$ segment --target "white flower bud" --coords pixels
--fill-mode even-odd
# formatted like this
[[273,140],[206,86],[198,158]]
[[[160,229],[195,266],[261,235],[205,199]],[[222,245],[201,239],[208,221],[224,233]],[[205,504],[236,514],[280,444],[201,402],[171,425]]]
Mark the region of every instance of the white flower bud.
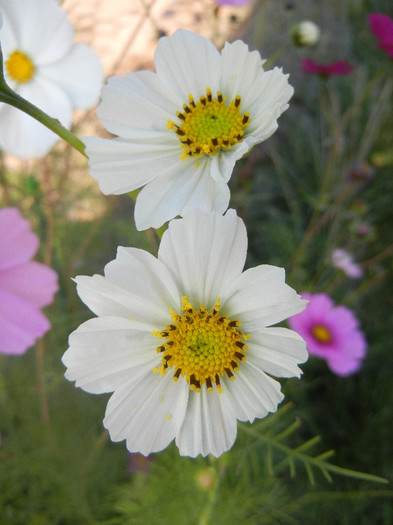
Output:
[[303,21],[294,27],[291,32],[293,41],[295,45],[300,47],[307,46],[311,46],[316,45],[319,40],[320,36],[320,30],[318,26],[314,22],[308,21]]

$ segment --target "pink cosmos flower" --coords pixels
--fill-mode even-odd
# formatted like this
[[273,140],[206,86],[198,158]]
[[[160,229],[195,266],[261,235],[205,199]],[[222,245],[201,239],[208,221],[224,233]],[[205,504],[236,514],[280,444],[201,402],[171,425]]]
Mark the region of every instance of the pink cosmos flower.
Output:
[[319,75],[323,77],[338,76],[342,76],[350,74],[353,71],[354,67],[345,61],[340,61],[324,65],[316,63],[310,59],[303,59],[301,63],[302,65],[302,72],[306,74],[315,74]]
[[388,15],[375,13],[368,14],[368,20],[370,27],[371,31],[376,37],[379,41],[378,47],[384,51],[389,57],[393,59],[393,21]]
[[340,376],[347,376],[354,373],[360,369],[362,360],[365,356],[367,345],[365,338],[359,327],[359,323],[353,312],[345,306],[335,306],[330,297],[325,294],[315,294],[303,293],[302,298],[309,301],[306,310],[288,319],[289,326],[305,339],[309,354],[325,359],[331,371]]
[[23,218],[17,208],[5,208],[0,210],[0,352],[7,354],[21,354],[34,344],[35,340],[45,334],[50,328],[50,323],[40,310],[40,308],[52,302],[54,295],[58,288],[57,279],[57,274],[51,269],[42,264],[30,260],[36,252],[39,244],[39,239],[31,230],[29,222]]
[[335,268],[340,269],[350,278],[358,278],[362,277],[364,272],[362,268],[359,264],[355,263],[351,254],[342,248],[338,248],[332,251],[332,263]]

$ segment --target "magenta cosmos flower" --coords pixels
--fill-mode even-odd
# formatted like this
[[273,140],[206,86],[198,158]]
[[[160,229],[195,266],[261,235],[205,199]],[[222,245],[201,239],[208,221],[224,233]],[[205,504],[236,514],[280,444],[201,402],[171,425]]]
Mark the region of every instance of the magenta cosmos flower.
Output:
[[378,40],[379,42],[378,47],[384,51],[389,57],[393,59],[393,21],[388,15],[375,13],[371,13],[368,17],[368,22],[369,22],[371,31]]
[[40,308],[52,302],[54,295],[58,288],[57,279],[57,274],[51,269],[42,264],[30,260],[36,252],[39,244],[39,239],[31,230],[29,222],[23,218],[17,208],[5,208],[0,211],[0,352],[7,354],[21,354],[34,344],[35,340],[45,334],[50,327],[49,320],[41,313]]
[[305,339],[309,354],[325,359],[331,371],[340,376],[347,376],[357,371],[361,366],[361,361],[365,355],[367,344],[363,334],[359,328],[359,323],[352,311],[343,306],[335,306],[330,297],[325,294],[318,294],[312,295],[304,292],[301,297],[309,301],[306,310],[288,319],[289,326]]
[[310,59],[302,59],[302,72],[306,74],[315,74],[319,75],[323,77],[338,76],[342,76],[350,74],[353,71],[354,67],[345,61],[340,61],[328,64],[319,64],[315,62]]

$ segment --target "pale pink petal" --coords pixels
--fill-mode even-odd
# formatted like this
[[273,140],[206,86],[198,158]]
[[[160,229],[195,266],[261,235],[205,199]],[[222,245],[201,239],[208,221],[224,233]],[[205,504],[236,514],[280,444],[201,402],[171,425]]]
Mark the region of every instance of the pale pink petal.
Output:
[[12,294],[39,308],[48,305],[53,301],[54,295],[58,289],[57,276],[56,272],[44,265],[34,261],[12,267],[4,270],[0,270],[0,289],[4,291]]
[[28,261],[37,251],[39,244],[38,236],[33,233],[29,222],[24,219],[17,208],[5,208],[0,210],[0,271]]
[[0,352],[7,354],[20,354],[24,352],[35,343],[35,340],[45,334],[50,329],[50,324],[46,317],[36,308],[26,301],[4,291],[0,290]]

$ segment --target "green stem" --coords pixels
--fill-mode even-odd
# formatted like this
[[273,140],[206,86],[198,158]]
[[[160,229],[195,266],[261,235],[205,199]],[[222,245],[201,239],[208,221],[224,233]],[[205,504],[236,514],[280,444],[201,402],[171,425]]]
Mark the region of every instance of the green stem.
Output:
[[59,121],[51,117],[12,90],[7,84],[4,77],[3,62],[3,57],[0,47],[0,101],[8,104],[24,112],[43,124],[45,126],[67,142],[75,149],[85,156],[86,156],[84,143],[70,131],[61,125]]

